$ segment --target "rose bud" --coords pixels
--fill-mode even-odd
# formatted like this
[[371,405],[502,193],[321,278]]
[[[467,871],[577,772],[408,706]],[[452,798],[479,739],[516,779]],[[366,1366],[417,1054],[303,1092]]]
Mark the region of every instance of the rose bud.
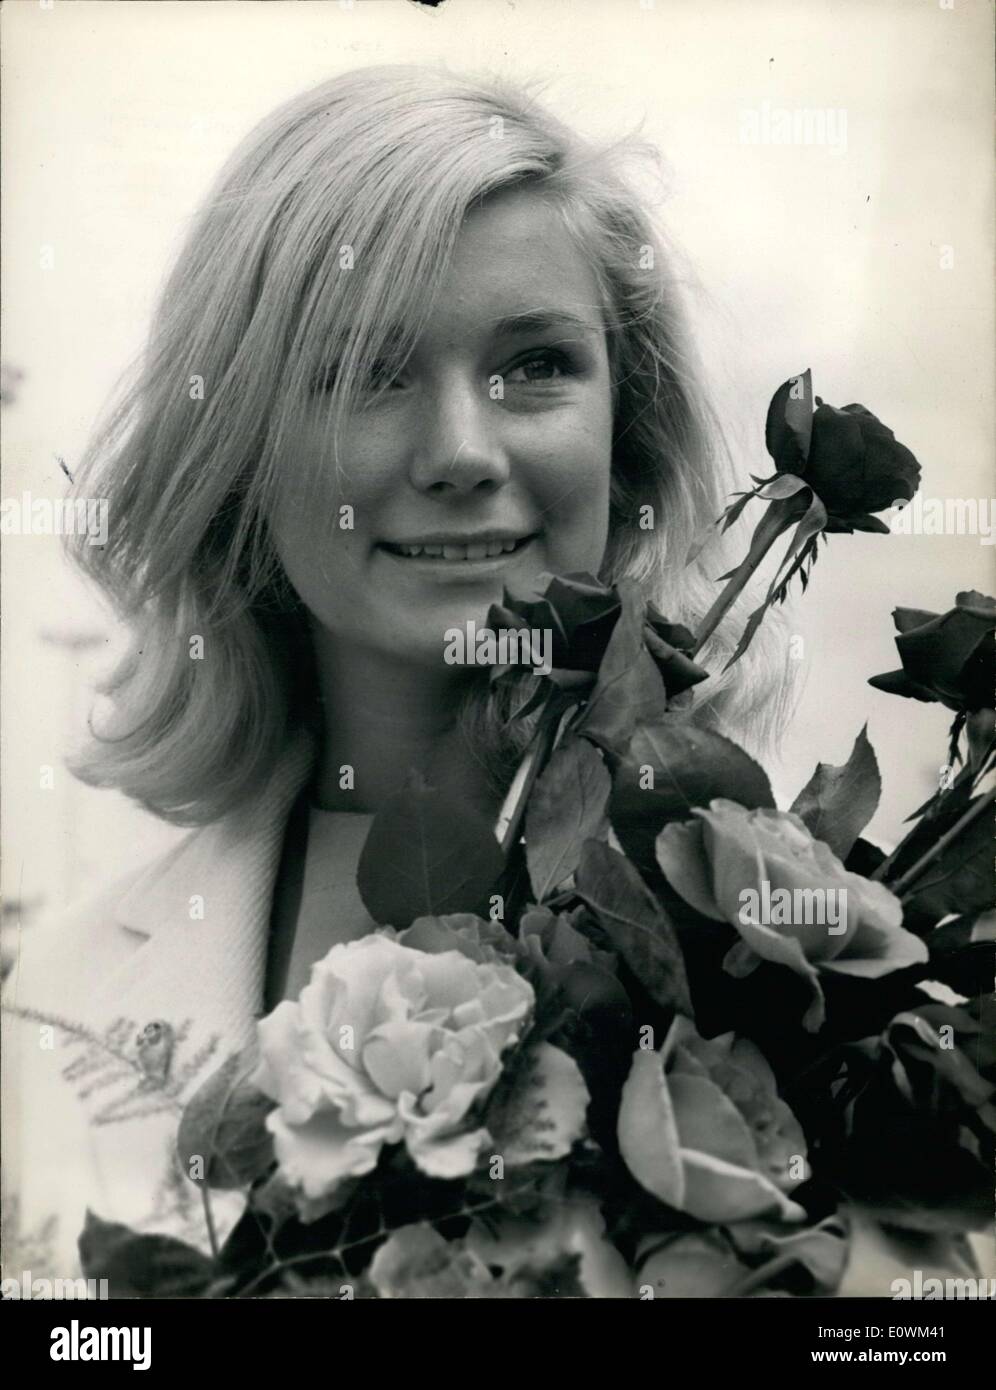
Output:
[[707,1223],[734,1222],[765,1214],[792,1221],[803,1220],[804,1210],[784,1194],[808,1176],[804,1133],[786,1104],[778,1097],[774,1074],[757,1047],[748,1040],[735,1040],[732,1033],[707,1041],[701,1038],[690,1021],[678,1015],[660,1052],[635,1051],[630,1073],[623,1089],[618,1120],[619,1149],[630,1172],[645,1189],[672,1207]]

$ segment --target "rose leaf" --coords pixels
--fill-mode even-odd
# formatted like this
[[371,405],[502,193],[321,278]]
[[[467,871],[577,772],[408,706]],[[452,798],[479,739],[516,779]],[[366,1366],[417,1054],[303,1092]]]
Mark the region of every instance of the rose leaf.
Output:
[[601,842],[590,840],[585,845],[576,878],[577,890],[637,979],[653,1000],[665,1010],[674,1010],[693,1017],[684,960],[673,925],[647,888],[636,869],[625,856]]
[[589,741],[571,737],[556,749],[535,787],[528,806],[525,825],[526,857],[536,901],[540,902],[576,871],[584,840],[598,837],[605,818],[605,811],[611,787],[611,779],[601,754]]
[[837,766],[819,762],[809,781],[796,798],[791,808],[803,821],[815,839],[825,842],[839,859],[845,860],[860,833],[876,811],[881,791],[881,780],[874,751],[868,739],[865,725],[860,732],[845,765]]
[[637,727],[626,756],[615,771],[609,809],[611,824],[625,851],[641,866],[655,864],[654,844],[659,833],[669,822],[690,820],[695,807],[706,808],[715,797],[729,799],[749,809],[776,807],[767,774],[743,749],[715,731],[694,727],[682,718],[667,716]]
[[107,1279],[110,1298],[159,1297],[196,1297],[206,1289],[211,1281],[213,1269],[210,1259],[201,1252],[170,1236],[139,1234],[123,1224],[103,1221],[88,1209],[84,1227],[78,1242],[82,1271],[87,1279]]
[[[993,815],[990,811],[976,816],[914,880],[903,894],[904,906],[908,912],[935,922],[952,913],[965,914],[982,912],[996,905],[996,890],[992,868]],[[895,883],[953,827],[980,799],[976,798],[919,823],[905,842],[891,869],[889,883]]]
[[186,1106],[177,1133],[177,1151],[185,1173],[201,1186],[228,1191],[246,1186],[266,1171],[273,1161],[273,1141],[264,1124],[266,1115],[274,1108],[274,1102],[247,1081],[254,1064],[245,1051],[233,1054],[200,1086]]
[[968,914],[948,921],[931,931],[926,939],[930,953],[930,977],[947,985],[958,993],[967,997],[984,994],[990,986],[994,975],[994,952],[996,948],[996,912],[991,910],[978,914]]
[[635,585],[625,581],[619,587],[621,611],[605,650],[598,672],[596,682],[582,717],[577,725],[577,732],[614,756],[623,756],[637,723],[661,714],[666,708],[667,698],[663,680],[644,640],[645,605]]
[[992,945],[996,940],[996,912],[990,910],[978,915],[966,914],[946,922],[933,931],[928,940],[932,960],[959,951],[968,947]]
[[357,885],[366,908],[377,923],[402,929],[420,917],[466,912],[486,915],[489,896],[504,868],[504,858],[489,821],[478,810],[428,783],[416,772],[403,790],[390,798],[375,816],[358,864]]

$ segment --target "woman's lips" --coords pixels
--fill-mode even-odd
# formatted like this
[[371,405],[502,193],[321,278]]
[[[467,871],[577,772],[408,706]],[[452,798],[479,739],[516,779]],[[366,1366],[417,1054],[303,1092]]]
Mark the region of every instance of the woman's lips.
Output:
[[393,557],[413,564],[451,564],[455,566],[469,566],[501,560],[519,553],[536,537],[531,535],[515,540],[492,540],[461,543],[457,542],[414,544],[381,543],[380,547]]

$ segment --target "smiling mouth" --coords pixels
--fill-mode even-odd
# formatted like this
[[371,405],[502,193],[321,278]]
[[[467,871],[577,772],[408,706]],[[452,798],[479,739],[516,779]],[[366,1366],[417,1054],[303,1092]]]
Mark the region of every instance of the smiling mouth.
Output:
[[420,559],[453,562],[458,564],[496,559],[504,555],[512,555],[524,549],[536,536],[530,535],[519,539],[491,540],[462,543],[456,542],[416,544],[399,544],[382,542],[380,548],[397,557],[415,560]]

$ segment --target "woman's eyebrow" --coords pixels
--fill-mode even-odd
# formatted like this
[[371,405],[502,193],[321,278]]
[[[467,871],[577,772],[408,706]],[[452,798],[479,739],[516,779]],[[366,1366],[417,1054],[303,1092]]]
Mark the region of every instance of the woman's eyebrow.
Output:
[[536,309],[503,316],[491,321],[491,327],[496,336],[511,336],[517,334],[543,332],[553,329],[569,328],[579,333],[602,332],[603,326],[600,321],[589,321],[569,310],[553,309]]

